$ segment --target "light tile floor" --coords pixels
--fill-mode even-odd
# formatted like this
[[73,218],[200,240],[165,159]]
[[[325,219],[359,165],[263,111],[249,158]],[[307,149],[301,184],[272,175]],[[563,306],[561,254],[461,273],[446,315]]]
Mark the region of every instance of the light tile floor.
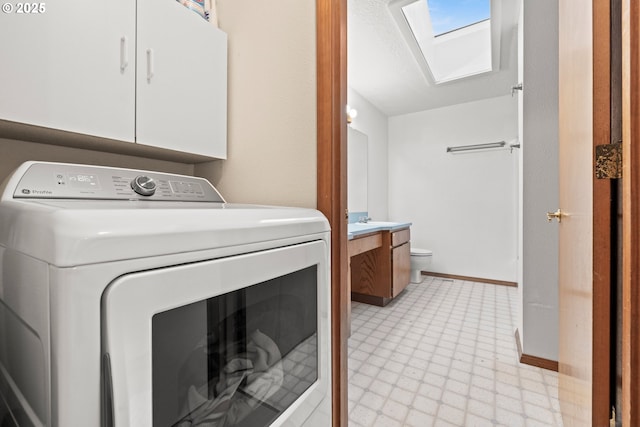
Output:
[[519,363],[514,335],[517,321],[518,292],[516,288],[471,282],[426,277],[422,284],[410,284],[402,295],[383,308],[355,302],[352,306],[352,334],[349,340],[349,427],[438,426],[471,427],[494,426],[517,427],[562,426],[557,397],[557,373]]

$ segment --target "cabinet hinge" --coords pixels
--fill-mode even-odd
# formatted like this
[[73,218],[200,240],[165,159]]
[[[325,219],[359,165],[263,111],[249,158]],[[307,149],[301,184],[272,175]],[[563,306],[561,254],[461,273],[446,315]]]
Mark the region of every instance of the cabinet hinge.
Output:
[[599,145],[595,147],[595,175],[597,179],[615,179],[622,178],[622,142],[617,142],[613,143]]

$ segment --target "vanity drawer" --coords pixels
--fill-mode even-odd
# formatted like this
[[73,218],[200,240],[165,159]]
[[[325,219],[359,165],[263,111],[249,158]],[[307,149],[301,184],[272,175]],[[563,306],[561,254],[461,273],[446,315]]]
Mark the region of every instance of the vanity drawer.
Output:
[[373,250],[382,246],[382,238],[381,233],[377,233],[361,237],[358,237],[348,241],[348,256],[351,257],[358,255],[365,252]]
[[391,233],[392,248],[403,244],[410,241],[410,230],[411,229],[407,228]]

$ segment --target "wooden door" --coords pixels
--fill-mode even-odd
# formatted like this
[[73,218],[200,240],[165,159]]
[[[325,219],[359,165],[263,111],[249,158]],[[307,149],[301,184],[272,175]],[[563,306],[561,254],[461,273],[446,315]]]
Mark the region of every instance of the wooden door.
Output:
[[559,116],[560,207],[564,213],[559,228],[559,303],[560,307],[559,366],[559,394],[564,426],[607,426],[609,417],[609,382],[611,251],[611,181],[594,179],[594,145],[610,143],[610,41],[609,0],[594,0],[588,3],[581,0],[564,0],[559,3]]

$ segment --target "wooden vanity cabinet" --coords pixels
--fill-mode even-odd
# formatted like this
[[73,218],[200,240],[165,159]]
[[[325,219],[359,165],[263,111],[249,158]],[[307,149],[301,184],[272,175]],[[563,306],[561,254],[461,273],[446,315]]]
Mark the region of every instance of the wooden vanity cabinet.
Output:
[[410,233],[409,228],[390,233],[391,237],[391,288],[392,298],[394,298],[402,292],[410,282]]
[[[372,234],[357,237],[349,241],[351,292],[352,300],[380,306],[384,306],[401,293],[410,282],[410,232],[409,228],[392,231],[382,231]],[[367,242],[375,242],[375,244],[367,244]]]

